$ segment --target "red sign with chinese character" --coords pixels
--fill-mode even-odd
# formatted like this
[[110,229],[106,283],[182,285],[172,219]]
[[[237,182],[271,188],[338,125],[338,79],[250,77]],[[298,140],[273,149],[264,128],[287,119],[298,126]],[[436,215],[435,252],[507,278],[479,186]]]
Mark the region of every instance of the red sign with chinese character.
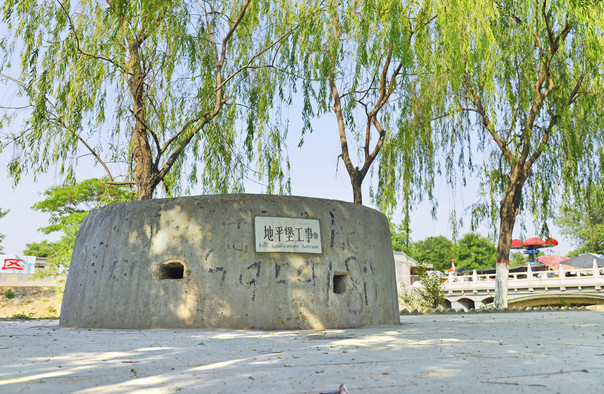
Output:
[[24,268],[25,267],[20,264],[23,263],[23,259],[15,258],[6,258],[8,259],[4,259],[4,263],[2,268],[0,269],[5,270],[13,269],[18,270],[23,270]]

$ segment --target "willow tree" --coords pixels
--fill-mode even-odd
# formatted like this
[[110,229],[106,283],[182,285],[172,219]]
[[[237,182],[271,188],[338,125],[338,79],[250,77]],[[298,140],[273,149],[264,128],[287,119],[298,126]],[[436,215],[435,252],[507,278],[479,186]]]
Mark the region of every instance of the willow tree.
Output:
[[3,20],[8,28],[8,36],[3,39],[5,67],[13,54],[18,53],[22,73],[12,76],[14,68],[4,67],[4,81],[15,86],[29,110],[5,119],[3,125],[9,129],[14,158],[9,165],[10,173],[17,183],[23,173],[41,174],[56,164],[68,180],[73,178],[79,155],[90,155],[102,168],[109,183],[116,185],[135,184],[138,199],[151,199],[159,184],[163,183],[166,196],[198,182],[208,191],[238,190],[253,161],[268,178],[269,189],[288,187],[282,163],[282,133],[269,125],[267,115],[278,92],[278,74],[269,71],[287,48],[282,43],[296,27],[290,23],[290,4],[286,1],[219,0],[189,1],[70,0],[45,2],[6,0],[3,6]]
[[602,181],[604,114],[603,88],[604,46],[604,5],[601,1],[539,0],[518,2],[512,1],[441,1],[437,6],[438,25],[434,31],[433,71],[436,76],[434,90],[442,99],[443,116],[437,122],[442,132],[440,140],[449,157],[458,156],[460,146],[473,151],[484,151],[481,155],[466,156],[460,166],[471,169],[480,181],[484,199],[473,206],[475,218],[489,218],[492,224],[498,222],[496,303],[507,308],[507,282],[512,234],[519,212],[533,213],[544,234],[548,232],[546,223],[561,193],[580,193],[588,184]]
[[301,83],[306,100],[303,115],[309,128],[311,117],[329,113],[335,115],[334,130],[339,137],[341,151],[339,155],[348,173],[352,187],[353,202],[363,204],[362,184],[373,168],[377,167],[377,189],[372,189],[372,196],[376,204],[385,211],[391,211],[399,202],[408,207],[409,202],[431,192],[432,160],[430,135],[422,121],[429,116],[413,109],[430,107],[420,105],[419,101],[427,99],[419,93],[421,85],[414,69],[416,62],[416,51],[422,52],[427,44],[427,26],[433,19],[428,7],[429,1],[409,1],[404,3],[395,0],[327,2],[326,10],[309,19],[305,29],[299,32],[300,64],[303,68]]

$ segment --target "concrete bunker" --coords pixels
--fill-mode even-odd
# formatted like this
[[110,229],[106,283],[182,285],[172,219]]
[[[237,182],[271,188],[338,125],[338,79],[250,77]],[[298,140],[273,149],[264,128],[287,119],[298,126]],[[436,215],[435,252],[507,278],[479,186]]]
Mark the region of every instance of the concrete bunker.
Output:
[[310,198],[257,195],[216,195],[152,200],[113,204],[89,214],[83,223],[77,236],[63,300],[60,324],[67,327],[156,328],[199,327],[249,329],[307,329],[348,328],[399,323],[393,256],[387,219],[375,210],[346,202]]

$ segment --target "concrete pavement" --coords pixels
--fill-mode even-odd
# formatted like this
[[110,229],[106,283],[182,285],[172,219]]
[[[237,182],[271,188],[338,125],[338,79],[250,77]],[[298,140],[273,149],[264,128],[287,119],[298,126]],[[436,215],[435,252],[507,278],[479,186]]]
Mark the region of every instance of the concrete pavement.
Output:
[[344,383],[349,393],[461,392],[600,393],[604,388],[604,313],[600,311],[583,311],[462,314],[408,315],[401,316],[401,325],[375,328],[316,331],[264,331],[209,329],[167,330],[66,329],[58,327],[58,320],[0,321],[0,393],[98,393],[121,392],[282,393],[308,393],[333,392]]

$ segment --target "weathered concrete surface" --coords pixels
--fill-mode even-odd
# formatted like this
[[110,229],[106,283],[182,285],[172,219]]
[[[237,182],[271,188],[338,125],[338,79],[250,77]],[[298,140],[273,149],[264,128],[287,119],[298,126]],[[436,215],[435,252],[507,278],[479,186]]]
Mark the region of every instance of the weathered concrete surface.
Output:
[[549,312],[402,316],[402,325],[370,328],[317,331],[251,331],[216,329],[176,329],[147,330],[73,329],[60,328],[56,320],[34,321],[0,321],[1,346],[0,393],[111,393],[115,392],[250,393],[314,393],[334,391],[343,383],[351,393],[600,393],[604,382],[603,313],[591,311],[568,312]]
[[[139,328],[203,327],[261,329],[314,329],[370,326],[397,323],[398,310],[393,257],[387,219],[380,213],[366,207],[334,200],[258,195],[223,195],[154,200],[114,204],[93,212],[84,221],[77,237],[64,295],[60,324],[69,327]],[[254,219],[258,216],[317,219],[320,223],[322,253],[258,253],[255,248]],[[180,279],[168,278],[173,267],[181,267]]]

